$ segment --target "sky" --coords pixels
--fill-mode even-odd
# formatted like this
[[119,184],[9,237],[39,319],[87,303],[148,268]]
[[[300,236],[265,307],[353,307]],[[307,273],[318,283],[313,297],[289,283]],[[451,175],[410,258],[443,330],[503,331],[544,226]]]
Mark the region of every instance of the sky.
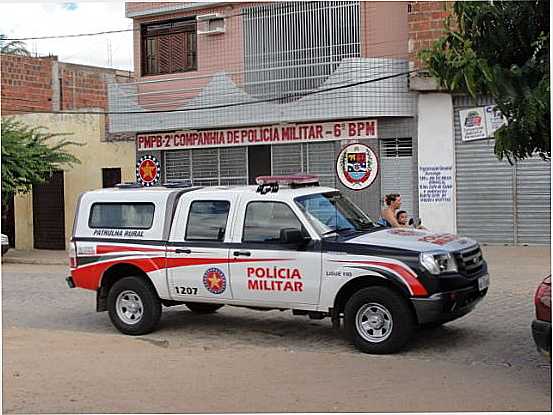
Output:
[[[44,2],[40,3],[14,2],[0,2],[0,33],[9,38],[17,38],[86,33],[114,30],[132,29],[132,20],[125,17],[125,5],[122,0],[112,2]],[[59,61],[127,70],[133,70],[132,53],[132,32],[120,33],[64,39],[32,40],[26,41],[27,49],[34,55],[44,56],[49,54],[57,55]]]

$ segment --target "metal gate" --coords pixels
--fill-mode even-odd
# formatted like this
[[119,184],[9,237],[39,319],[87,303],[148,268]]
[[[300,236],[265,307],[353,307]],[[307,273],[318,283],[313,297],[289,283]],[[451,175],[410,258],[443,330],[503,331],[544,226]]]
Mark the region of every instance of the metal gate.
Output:
[[455,125],[457,232],[462,235],[471,237],[481,242],[497,244],[550,244],[550,192],[551,180],[549,163],[538,159],[525,160],[512,165],[505,161],[499,161],[494,154],[494,139],[462,142],[459,113],[461,109],[494,104],[490,99],[480,98],[475,102],[466,97],[454,97],[454,119]]
[[410,138],[401,138],[381,139],[380,144],[381,182],[381,191],[382,195],[393,193],[400,193],[402,202],[401,210],[405,210],[411,217],[416,215],[414,199],[414,177],[416,176],[413,161],[413,152],[412,139]]
[[57,249],[61,250],[65,249],[65,229],[64,200],[64,178],[63,171],[56,171],[52,175],[49,181],[39,185],[33,186],[32,196],[33,202],[33,213],[34,249]]

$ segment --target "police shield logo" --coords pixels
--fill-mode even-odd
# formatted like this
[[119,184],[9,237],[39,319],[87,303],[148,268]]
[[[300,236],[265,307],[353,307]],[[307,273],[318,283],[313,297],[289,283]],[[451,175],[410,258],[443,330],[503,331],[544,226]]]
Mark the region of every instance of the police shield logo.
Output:
[[370,186],[374,181],[378,173],[378,160],[376,155],[370,147],[364,144],[357,143],[351,144],[342,149],[338,157],[336,165],[336,172],[342,184],[352,190],[361,190]]
[[153,156],[148,155],[141,157],[137,163],[136,170],[136,174],[137,182],[145,186],[152,186],[158,182],[160,177],[161,167],[159,161]]
[[225,291],[226,287],[226,278],[224,272],[217,268],[210,268],[205,271],[203,278],[203,282],[206,289],[210,292],[214,294],[221,294]]

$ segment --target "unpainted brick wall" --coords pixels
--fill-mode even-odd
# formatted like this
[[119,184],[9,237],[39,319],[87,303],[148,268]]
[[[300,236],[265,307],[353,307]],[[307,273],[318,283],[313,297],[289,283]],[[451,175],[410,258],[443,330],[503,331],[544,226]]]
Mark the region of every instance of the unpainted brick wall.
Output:
[[[107,82],[126,82],[132,78],[132,74],[124,75],[124,71],[117,71],[113,69],[58,62],[56,57],[29,57],[6,54],[1,54],[1,115],[10,115],[36,111],[44,111],[97,109],[108,110],[107,87]],[[134,137],[119,134],[115,137],[118,141],[134,139]],[[54,101],[59,101],[59,108],[55,107]],[[106,139],[110,140],[110,136],[106,131]],[[57,64],[57,76],[55,72],[55,64]]]
[[443,35],[445,26],[446,18],[451,15],[454,2],[448,1],[411,1],[409,4],[408,18],[409,32],[409,59],[414,65],[413,69],[419,69],[424,67],[417,56],[421,50],[428,48],[438,39]]
[[52,62],[58,60],[54,57],[48,58],[36,58],[5,54],[0,54],[1,66],[1,110],[3,115],[18,113],[24,111],[48,111],[52,110]]

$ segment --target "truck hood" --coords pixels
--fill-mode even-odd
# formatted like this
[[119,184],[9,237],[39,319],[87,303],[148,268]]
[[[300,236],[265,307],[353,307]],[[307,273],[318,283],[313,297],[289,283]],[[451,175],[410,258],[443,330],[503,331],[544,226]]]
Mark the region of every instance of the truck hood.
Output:
[[424,230],[397,228],[387,229],[361,235],[345,241],[347,243],[365,245],[374,245],[420,252],[437,251],[444,251],[451,252],[465,249],[477,244],[475,240],[446,233],[437,234]]

